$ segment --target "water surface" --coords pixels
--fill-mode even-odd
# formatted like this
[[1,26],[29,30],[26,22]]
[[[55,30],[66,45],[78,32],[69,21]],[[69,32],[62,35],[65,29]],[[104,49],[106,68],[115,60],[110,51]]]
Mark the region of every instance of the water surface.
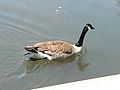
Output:
[[[119,37],[120,39],[120,0],[99,0],[101,1],[93,0],[38,0],[8,0],[0,0],[0,88],[3,90],[28,90],[28,89],[63,83],[82,80],[92,78],[120,73],[120,49],[119,51],[120,42]],[[44,41],[55,40],[62,40],[73,43],[77,41],[81,31],[83,27],[87,23],[92,23],[96,29],[89,32],[86,37],[84,44],[85,47],[81,55],[74,56],[63,61],[51,61],[45,60],[34,62],[27,62],[23,56],[25,53],[24,46],[34,44],[38,42]]]

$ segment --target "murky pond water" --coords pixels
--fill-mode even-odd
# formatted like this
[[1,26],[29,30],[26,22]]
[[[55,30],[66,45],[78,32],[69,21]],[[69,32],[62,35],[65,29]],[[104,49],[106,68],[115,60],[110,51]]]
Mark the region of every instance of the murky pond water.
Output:
[[[0,0],[0,86],[1,90],[27,90],[33,88],[41,87],[56,84],[82,80],[102,76],[116,74],[120,73],[120,49],[119,51],[120,42],[119,37],[120,39],[120,0],[61,0],[5,0]],[[44,60],[33,62],[26,61],[23,56],[25,53],[24,46],[34,44],[38,42],[44,41],[55,40],[62,40],[74,43],[78,40],[79,35],[83,27],[87,23],[92,23],[96,29],[89,32],[86,37],[84,44],[85,48],[83,50],[79,55],[68,58],[63,61],[52,61]]]

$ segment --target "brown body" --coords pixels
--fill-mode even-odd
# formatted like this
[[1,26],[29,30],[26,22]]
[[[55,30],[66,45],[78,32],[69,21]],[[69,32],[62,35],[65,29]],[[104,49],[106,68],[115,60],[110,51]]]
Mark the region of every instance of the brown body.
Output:
[[63,41],[49,41],[45,42],[41,42],[36,44],[32,46],[27,46],[26,48],[27,50],[31,48],[37,48],[35,49],[39,52],[41,52],[48,55],[52,57],[52,59],[55,59],[62,58],[70,56],[75,53],[75,49],[73,45]]

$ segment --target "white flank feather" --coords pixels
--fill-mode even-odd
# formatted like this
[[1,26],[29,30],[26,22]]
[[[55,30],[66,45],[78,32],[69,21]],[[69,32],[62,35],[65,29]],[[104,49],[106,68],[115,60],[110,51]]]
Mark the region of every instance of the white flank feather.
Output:
[[39,54],[41,58],[43,58],[47,57],[47,59],[52,60],[52,57],[48,55],[41,52],[38,52],[38,54]]

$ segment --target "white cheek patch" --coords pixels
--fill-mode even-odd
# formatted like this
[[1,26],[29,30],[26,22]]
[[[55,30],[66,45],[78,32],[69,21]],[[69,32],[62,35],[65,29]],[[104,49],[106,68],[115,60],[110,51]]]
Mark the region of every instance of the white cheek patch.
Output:
[[91,30],[91,29],[87,24],[86,27],[89,29],[87,30]]

